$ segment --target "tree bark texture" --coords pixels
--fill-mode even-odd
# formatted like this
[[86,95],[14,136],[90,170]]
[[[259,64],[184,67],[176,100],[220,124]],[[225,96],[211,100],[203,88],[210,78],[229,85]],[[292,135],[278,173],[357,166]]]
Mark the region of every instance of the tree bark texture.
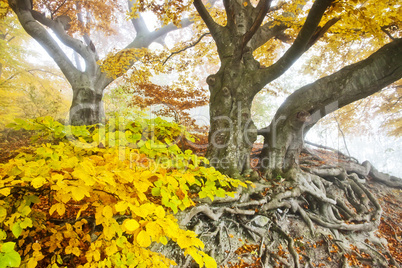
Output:
[[250,63],[243,62],[240,64],[233,65],[231,59],[224,61],[220,70],[214,75],[209,76],[207,80],[210,90],[211,95],[210,102],[210,110],[211,126],[209,138],[209,146],[207,152],[207,156],[212,164],[220,170],[232,176],[235,176],[243,172],[248,172],[249,168],[249,155],[257,136],[257,130],[251,118],[251,106],[254,95],[250,95],[252,83],[250,75],[255,68],[257,68],[256,63],[251,59]]

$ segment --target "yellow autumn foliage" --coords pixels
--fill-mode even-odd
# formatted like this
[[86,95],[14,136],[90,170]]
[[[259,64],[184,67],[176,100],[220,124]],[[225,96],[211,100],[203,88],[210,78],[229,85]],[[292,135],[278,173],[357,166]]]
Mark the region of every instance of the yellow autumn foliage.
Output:
[[[0,164],[0,246],[13,241],[18,241],[8,252],[0,253],[0,260],[18,255],[21,260],[14,262],[31,268],[38,264],[56,267],[74,264],[81,267],[168,267],[175,263],[158,253],[153,252],[148,248],[155,243],[167,244],[169,240],[179,246],[185,254],[190,254],[202,267],[216,267],[216,262],[202,251],[204,246],[194,232],[180,228],[174,214],[194,205],[192,197],[233,195],[231,190],[239,185],[246,186],[243,182],[231,179],[206,166],[207,160],[194,155],[189,151],[182,152],[177,145],[165,141],[177,139],[177,135],[186,135],[190,138],[179,125],[158,119],[153,122],[148,120],[129,122],[125,125],[78,127],[66,128],[50,117],[33,120],[19,120],[13,127],[35,130],[44,142],[39,146],[22,149],[17,156],[6,163]],[[106,133],[115,138],[116,132],[120,135],[111,146],[99,133]],[[191,190],[196,185],[197,191]]]

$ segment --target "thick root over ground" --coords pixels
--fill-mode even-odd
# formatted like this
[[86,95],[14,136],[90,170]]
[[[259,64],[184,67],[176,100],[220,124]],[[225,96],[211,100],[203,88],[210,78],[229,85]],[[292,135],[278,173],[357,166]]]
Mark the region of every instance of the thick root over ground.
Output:
[[[386,240],[380,237],[376,231],[381,221],[382,209],[378,200],[368,189],[366,183],[368,176],[387,185],[399,188],[400,183],[397,179],[378,172],[367,162],[361,165],[355,162],[340,161],[335,165],[324,164],[320,161],[310,161],[316,156],[309,154],[303,158],[299,169],[292,178],[262,179],[254,183],[255,187],[239,189],[235,198],[216,199],[212,202],[208,200],[200,200],[196,207],[182,213],[178,216],[182,226],[196,232],[206,245],[205,251],[215,258],[220,267],[401,267],[401,263],[394,259],[390,253]],[[191,259],[175,256],[174,251],[159,248],[170,257],[175,258],[180,267],[198,267]]]

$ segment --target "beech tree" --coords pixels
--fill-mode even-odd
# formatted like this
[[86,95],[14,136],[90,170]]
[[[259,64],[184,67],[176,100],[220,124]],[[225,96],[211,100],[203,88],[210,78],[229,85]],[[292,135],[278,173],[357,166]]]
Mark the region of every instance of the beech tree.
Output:
[[[95,45],[91,38],[91,34],[95,31],[101,31],[107,34],[114,33],[110,23],[117,21],[117,14],[124,14],[122,4],[128,4],[129,10],[134,6],[136,2],[129,1],[125,2],[113,1],[41,1],[9,0],[8,4],[17,16],[25,31],[43,47],[54,60],[65,76],[73,89],[73,99],[70,111],[70,123],[74,125],[89,125],[101,122],[104,117],[104,110],[102,100],[104,89],[117,78],[124,74],[143,55],[132,50],[145,48],[169,32],[178,29],[179,23],[166,25],[154,32],[150,32],[140,14],[133,12],[128,12],[136,32],[135,38],[122,50],[113,55],[115,63],[121,67],[118,71],[112,70],[107,65],[111,63],[106,59],[103,63],[98,64],[99,56]],[[56,38],[66,46],[74,50],[85,63],[85,70],[80,70],[79,63],[74,64],[56,40]],[[190,23],[189,19],[181,21],[180,26],[185,26]],[[49,28],[57,38],[50,34]],[[166,19],[167,24],[170,19]]]
[[[205,168],[190,151],[184,152],[188,161],[185,167],[193,173],[185,179],[194,182],[192,175],[196,174],[201,183],[188,188],[175,188],[186,183],[173,181],[182,176],[169,173],[177,171],[171,150],[182,158],[182,151],[176,147],[168,148],[164,135],[159,142],[164,151],[159,152],[151,146],[151,140],[143,141],[142,124],[131,123],[126,129],[116,129],[117,134],[108,137],[124,138],[123,131],[130,137],[139,162],[156,160],[159,154],[170,164],[160,170],[160,177],[148,171],[146,175],[121,175],[122,179],[137,180],[148,177],[146,184],[129,184],[134,190],[149,194],[142,202],[161,195],[164,203],[176,213],[177,225],[198,233],[208,254],[195,252],[182,256],[174,245],[159,237],[158,228],[150,228],[141,211],[135,221],[125,218],[135,216],[135,204],[131,214],[120,204],[96,209],[95,222],[88,232],[90,244],[97,225],[103,224],[106,239],[98,239],[106,244],[105,254],[110,251],[117,233],[124,236],[134,232],[128,243],[162,253],[182,267],[192,267],[191,255],[198,264],[211,267],[235,265],[244,266],[238,255],[252,247],[256,267],[300,267],[304,264],[311,266],[342,267],[387,267],[399,265],[391,255],[389,247],[373,233],[383,220],[380,202],[367,186],[370,178],[392,187],[402,188],[401,180],[378,171],[368,162],[360,163],[341,154],[321,153],[304,146],[304,137],[320,118],[355,101],[371,95],[399,80],[402,76],[401,4],[395,0],[380,1],[370,0],[336,1],[328,0],[275,2],[268,0],[225,0],[212,8],[201,0],[187,1],[161,2],[143,0],[135,3],[131,12],[132,18],[144,10],[151,10],[164,24],[173,21],[177,24],[183,16],[191,16],[198,31],[195,42],[171,52],[177,54],[195,46],[205,49],[204,37],[212,36],[220,64],[218,71],[206,79],[210,93],[210,112],[211,124],[207,155],[212,165],[227,175],[256,181],[253,185],[236,182],[232,189],[236,192],[227,197],[216,185],[231,188],[224,182],[227,176],[216,179],[219,173],[213,168],[209,169],[211,178],[199,172]],[[36,11],[39,1],[32,6],[28,0],[8,0],[10,5],[27,31],[44,45],[72,84],[74,97],[71,115],[73,124],[90,124],[98,121],[102,114],[101,101],[103,87],[127,71],[134,61],[146,58],[143,50],[123,50],[97,65],[96,51],[84,26],[93,20],[84,21],[80,11],[90,9],[99,22],[110,20],[116,9],[84,8],[84,3],[47,1],[46,9],[54,11],[44,15]],[[308,69],[327,69],[317,81],[302,87],[289,95],[267,127],[258,130],[253,123],[250,110],[254,98],[262,89],[281,76],[297,61],[311,49],[318,53],[307,62]],[[2,193],[12,201],[9,185],[29,182],[36,189],[54,180],[67,181],[70,185],[60,195],[59,205],[53,204],[51,211],[65,214],[64,196],[69,198],[70,191],[77,202],[91,196],[98,202],[99,196],[89,193],[91,177],[105,179],[101,193],[113,196],[113,202],[125,197],[124,191],[108,188],[123,185],[110,180],[121,176],[98,176],[96,169],[84,170],[79,163],[71,163],[78,171],[71,175],[82,180],[72,180],[68,174],[46,179],[35,175],[13,182],[15,177],[31,173],[28,165],[21,165],[24,171],[17,169],[14,161],[6,167],[11,173],[4,172],[6,178]],[[86,161],[92,167],[99,164],[119,173],[118,165],[127,168],[128,161],[117,161],[117,150],[112,162],[109,154],[103,154],[106,141],[92,135],[83,127],[77,127],[76,133],[85,136],[102,155]],[[86,71],[81,71],[68,60],[39,22],[51,29],[86,60]],[[138,35],[128,47],[144,47],[168,30],[178,28],[172,24],[150,34],[145,29],[140,16],[132,20]],[[37,122],[19,123],[16,127],[48,130],[47,125],[53,126],[52,135],[67,137],[63,127],[45,118]],[[265,138],[259,161],[262,173],[251,171],[249,158],[252,146],[258,134]],[[169,237],[183,249],[202,244],[194,239],[184,240],[185,236],[177,235],[176,227]],[[49,161],[60,161],[51,150],[61,150],[62,143],[48,150],[42,149],[37,152]],[[107,255],[91,248],[86,260],[109,261]],[[128,247],[119,239],[119,253],[116,263],[126,258]],[[83,34],[85,43],[77,40],[66,33],[68,26]],[[56,14],[64,8],[65,13],[75,9],[76,25],[61,13],[56,18]],[[353,56],[359,48],[356,44],[367,42],[368,52]],[[187,202],[186,195],[196,197],[197,204],[188,202],[179,213],[178,205]],[[114,217],[119,211],[127,222],[121,226]],[[163,189],[147,190],[166,181],[168,193]],[[68,156],[79,151],[70,143]],[[61,245],[59,251],[71,255],[72,246],[64,250]],[[76,257],[82,256],[80,247],[74,245]],[[116,8],[111,2],[106,1],[98,4]],[[155,258],[146,257],[147,261],[153,265]],[[180,69],[188,66],[184,62],[180,62]],[[213,49],[207,58],[213,60]],[[157,224],[165,231],[163,221]],[[323,246],[319,252],[316,248],[321,242]],[[192,4],[198,14],[191,13]],[[201,18],[207,28],[199,24]],[[160,133],[165,133],[163,122]],[[314,243],[314,248],[305,246]],[[69,165],[67,172],[73,172]],[[244,249],[242,243],[248,243]]]
[[[354,101],[369,96],[401,78],[401,41],[397,38],[399,31],[394,32],[395,38],[386,30],[400,24],[399,15],[395,15],[394,10],[401,8],[393,0],[369,7],[357,1],[352,4],[321,0],[306,3],[302,2],[284,3],[271,7],[271,1],[223,1],[227,21],[226,25],[217,24],[201,0],[195,0],[194,5],[211,33],[216,45],[221,64],[218,72],[208,77],[207,81],[211,95],[210,106],[211,126],[207,156],[213,161],[217,168],[231,175],[249,172],[249,154],[258,133],[264,136],[266,145],[261,155],[263,169],[269,172],[274,171],[279,174],[297,166],[299,155],[303,146],[303,138],[308,130],[323,116]],[[378,38],[379,30],[382,34],[381,39],[375,42],[386,44],[388,37],[394,39],[390,44],[386,45],[367,59],[349,66],[298,90],[289,97],[277,112],[269,127],[257,131],[250,115],[250,109],[254,96],[268,84],[276,79],[289,69],[305,52],[327,34],[333,36],[324,40],[327,46],[332,46],[331,39],[335,36],[349,36],[351,32],[360,33],[357,38]],[[276,39],[292,44],[281,57],[268,66],[264,66],[258,60],[265,53],[273,53],[264,45]],[[381,15],[375,23],[377,31],[370,28],[374,22],[368,16],[388,9],[393,11],[388,15]],[[354,21],[347,17],[360,13],[365,14]],[[363,27],[365,23],[371,26]]]

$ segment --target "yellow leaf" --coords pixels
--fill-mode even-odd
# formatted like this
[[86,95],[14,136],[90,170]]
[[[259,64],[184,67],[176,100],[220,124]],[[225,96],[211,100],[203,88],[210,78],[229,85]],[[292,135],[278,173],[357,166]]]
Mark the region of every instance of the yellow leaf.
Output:
[[151,242],[151,241],[150,237],[146,231],[142,230],[142,232],[141,230],[137,236],[137,243],[142,247],[146,247],[150,246]]
[[11,188],[2,188],[4,189],[0,189],[0,194],[5,195],[3,196],[8,196],[10,194]]
[[135,206],[130,206],[130,209],[137,215],[143,218],[147,217],[150,214],[154,212],[155,208],[155,204],[151,203],[146,203],[140,206],[141,207]]
[[37,265],[37,261],[35,259],[31,258],[31,260],[30,258],[27,264],[27,268],[35,268]]
[[46,178],[42,177],[43,176],[39,176],[35,178],[31,181],[31,185],[35,188],[39,188],[45,184],[46,184],[47,181]]
[[86,170],[80,169],[76,169],[72,174],[74,177],[80,179],[84,182],[85,182],[85,185],[91,186],[95,184],[95,181],[92,176],[85,171]]
[[82,187],[71,187],[71,194],[75,201],[79,201],[83,199],[85,196],[90,197],[90,195],[86,188]]
[[70,201],[71,197],[71,195],[67,194],[65,194],[60,192],[58,193],[57,194],[57,195],[59,199],[60,200],[64,203],[66,203]]
[[65,179],[64,178],[64,176],[60,174],[56,173],[53,173],[55,174],[51,174],[53,175],[51,176],[53,181],[57,181]]
[[84,211],[88,208],[88,204],[84,204],[86,205],[83,205],[80,209],[77,214],[76,219],[78,219],[83,211]]
[[204,263],[206,268],[217,268],[217,264],[215,260],[211,257],[206,255],[204,257]]
[[191,247],[192,248],[188,248],[185,252],[193,257],[193,258],[200,267],[203,267],[203,258],[198,252],[195,248]]
[[109,225],[111,226],[104,226],[103,233],[106,239],[108,240],[112,240],[116,233],[116,230],[113,225]]
[[7,215],[7,211],[4,207],[0,207],[0,223],[4,221]]
[[81,251],[78,247],[74,247],[72,250],[72,252],[75,256],[79,257],[81,253]]
[[39,243],[35,243],[32,245],[32,249],[35,251],[40,251],[41,249],[41,245]]
[[132,232],[137,229],[138,229],[140,225],[139,224],[136,220],[132,219],[127,219],[129,220],[125,220],[123,224],[126,229],[131,232]]
[[104,215],[106,219],[111,219],[113,216],[113,209],[109,206],[105,206],[103,209],[103,210],[102,214]]
[[159,242],[163,244],[164,245],[166,245],[168,242],[167,238],[164,236],[162,237],[160,237]]
[[93,252],[93,256],[95,261],[99,261],[101,256],[100,257],[100,252],[97,250]]
[[162,229],[159,224],[153,221],[151,221],[146,224],[146,230],[148,234],[151,234],[151,237],[155,240],[161,235],[162,231]]
[[158,206],[155,210],[155,212],[154,212],[157,217],[163,219],[165,216],[165,211],[163,207],[162,206]]
[[110,244],[110,246],[106,248],[105,252],[107,256],[110,256],[114,254],[118,251],[118,249],[114,241],[111,246]]
[[194,175],[189,173],[184,173],[182,177],[191,185],[195,183],[196,181]]
[[115,203],[115,208],[117,212],[125,212],[128,207],[128,203],[125,201],[122,201],[118,202],[116,205]]
[[138,190],[136,191],[142,192],[142,193],[147,191],[150,186],[152,186],[152,185],[149,181],[145,181],[141,180],[142,181],[134,182],[135,188]]
[[185,248],[187,248],[193,245],[193,243],[192,239],[184,235],[183,235],[178,238],[177,243],[180,247],[184,249]]
[[64,215],[65,211],[65,205],[62,203],[58,203],[53,205],[52,206],[49,211],[50,216],[51,215],[57,210],[57,212],[60,216]]

